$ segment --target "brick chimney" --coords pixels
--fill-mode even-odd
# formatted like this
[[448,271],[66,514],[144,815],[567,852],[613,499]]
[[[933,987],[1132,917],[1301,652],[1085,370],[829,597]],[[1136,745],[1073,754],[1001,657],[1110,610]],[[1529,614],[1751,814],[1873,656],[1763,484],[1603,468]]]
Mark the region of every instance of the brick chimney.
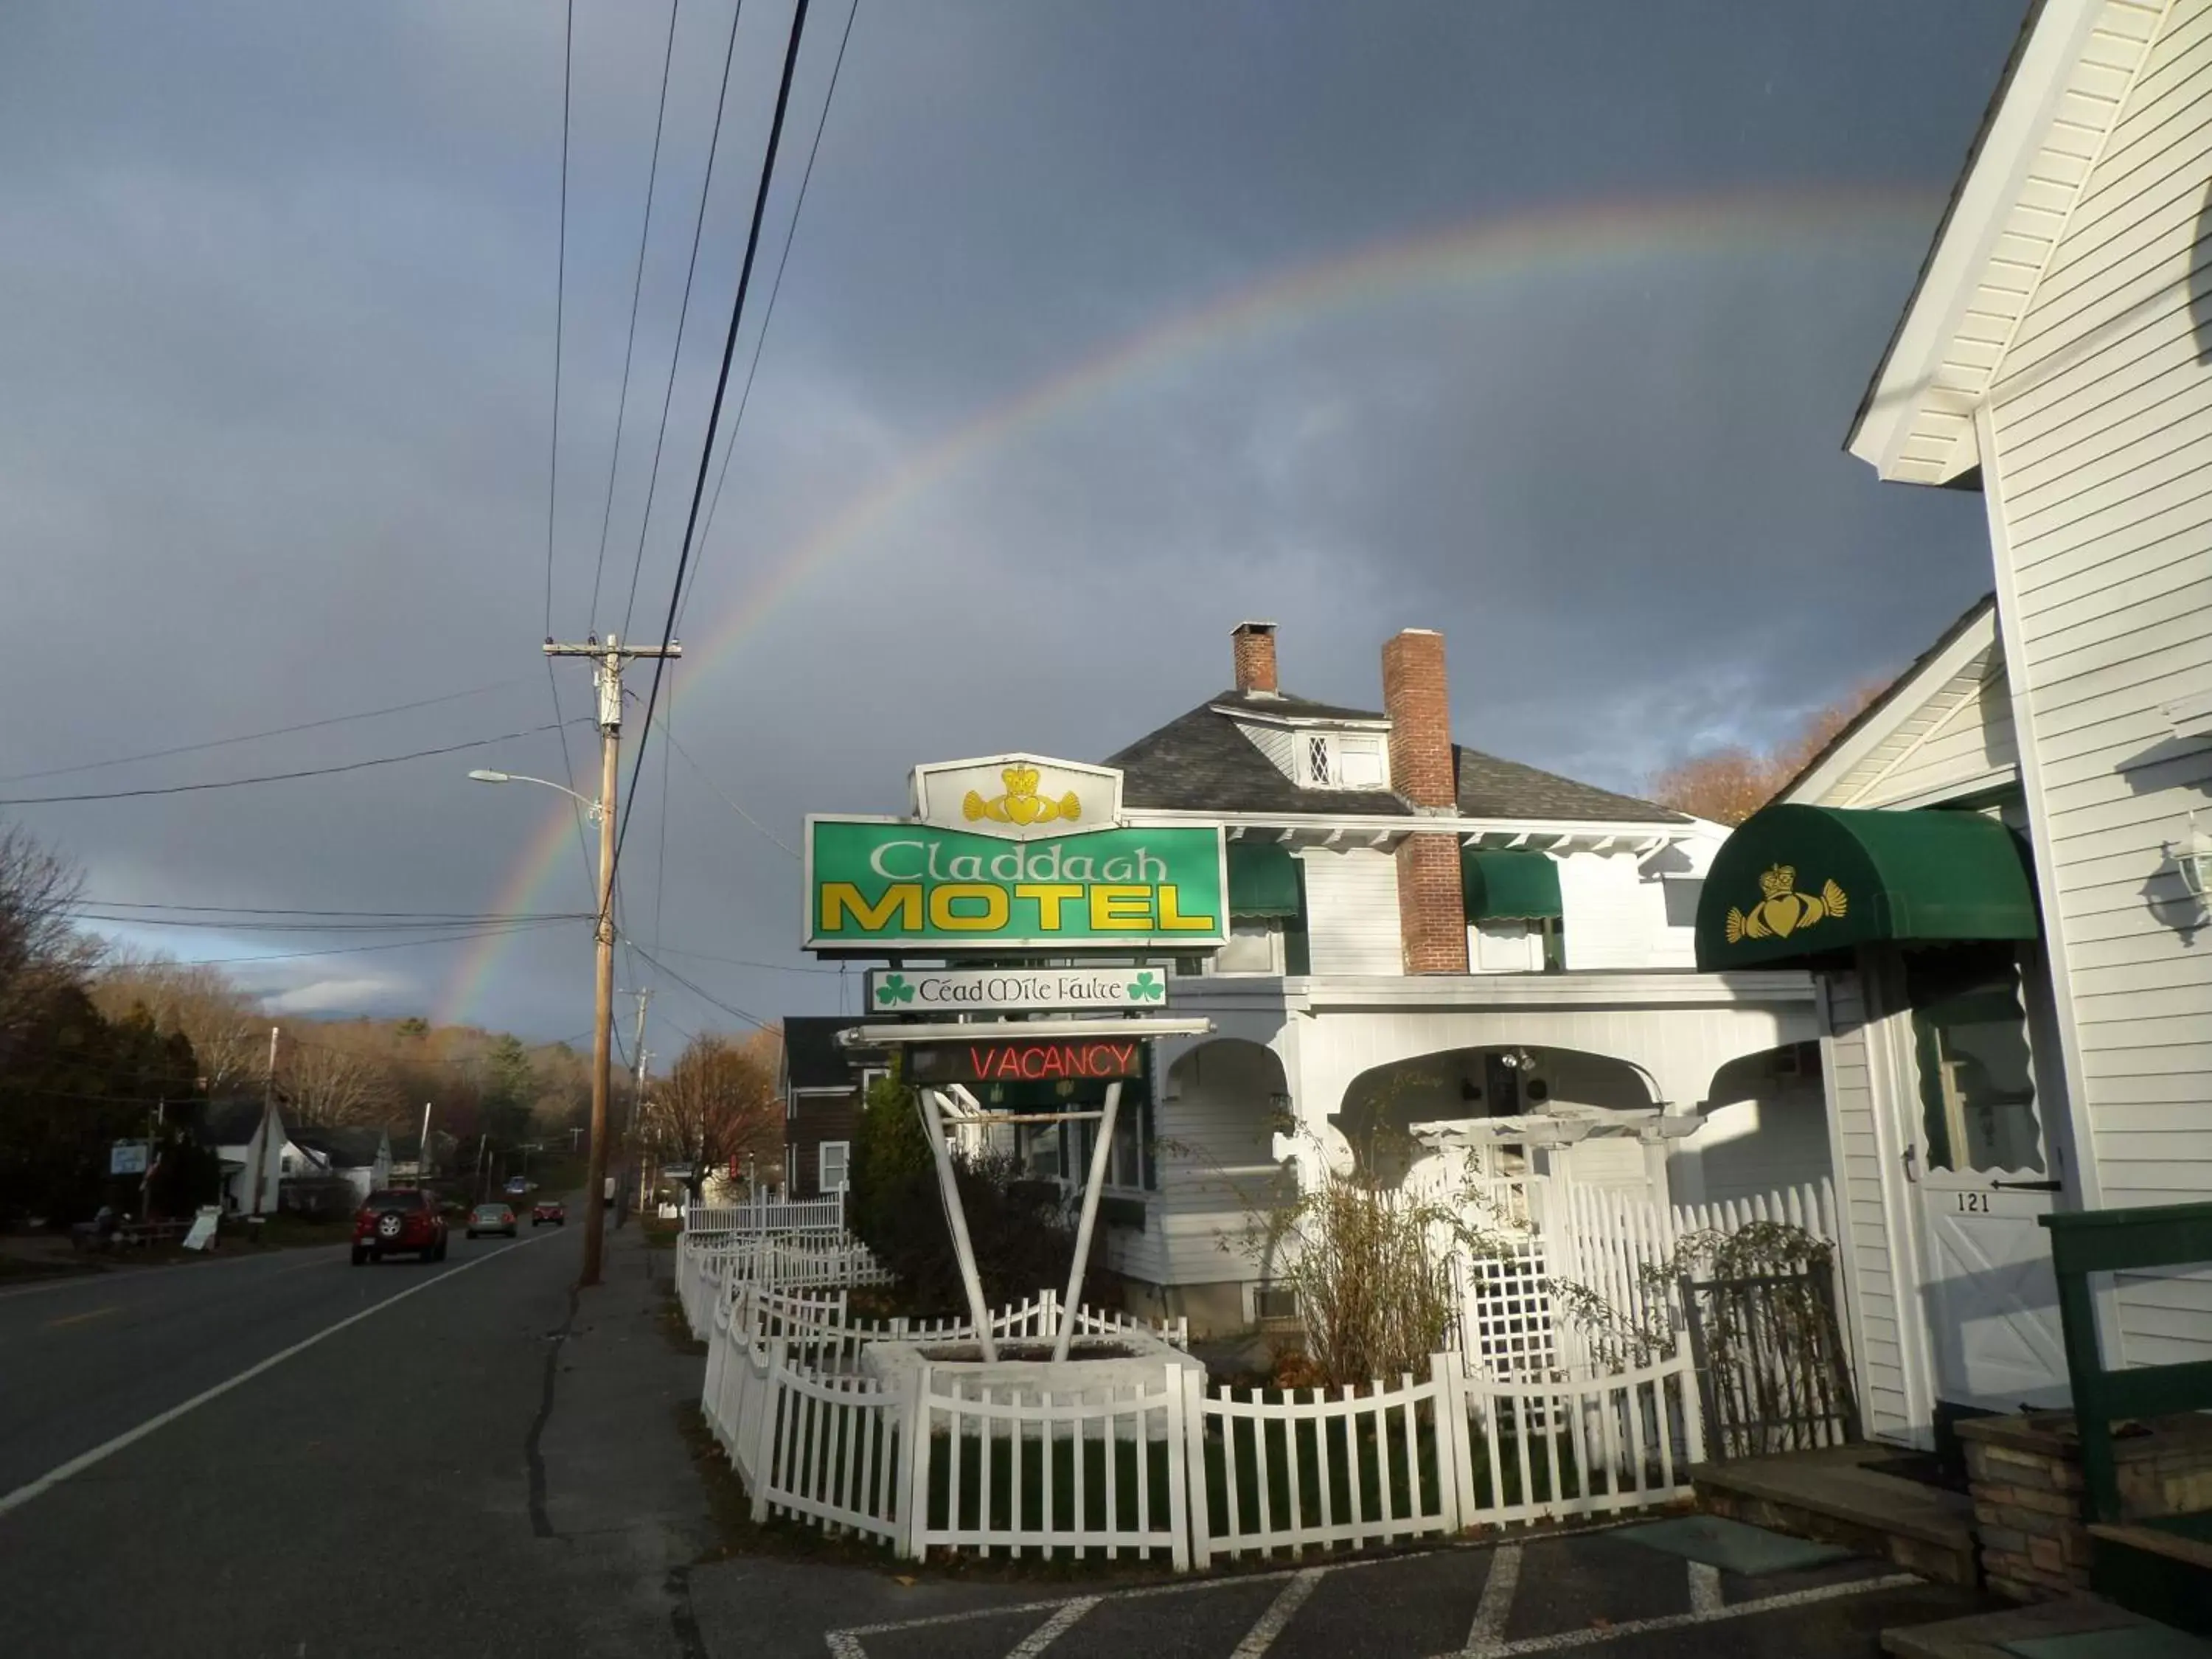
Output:
[[[1443,637],[1433,629],[1404,629],[1386,643],[1382,658],[1385,710],[1391,722],[1389,746],[1392,787],[1423,814],[1457,816],[1456,781],[1452,755]],[[1458,838],[1455,834],[1413,834],[1402,842],[1396,854],[1404,966],[1407,974],[1466,974],[1468,969]]]
[[1279,694],[1275,638],[1276,624],[1271,622],[1246,621],[1232,630],[1236,689],[1239,691],[1271,696]]

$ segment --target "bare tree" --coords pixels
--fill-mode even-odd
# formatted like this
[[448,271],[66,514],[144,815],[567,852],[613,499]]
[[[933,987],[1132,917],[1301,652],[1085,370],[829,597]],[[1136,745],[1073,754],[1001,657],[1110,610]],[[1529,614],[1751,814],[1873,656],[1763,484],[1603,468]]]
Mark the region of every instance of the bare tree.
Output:
[[708,1169],[750,1153],[769,1154],[781,1143],[782,1114],[776,1097],[773,1033],[761,1033],[738,1043],[711,1033],[692,1040],[658,1087],[653,1109],[655,1125],[665,1140],[692,1163],[691,1189],[696,1196]]
[[377,1056],[322,1042],[294,1042],[282,1049],[276,1084],[297,1121],[308,1126],[335,1127],[386,1122],[392,1114],[395,1101],[392,1079]]
[[134,1006],[143,1006],[161,1029],[181,1030],[191,1043],[210,1095],[217,1097],[262,1079],[266,1072],[267,1021],[247,994],[239,989],[217,967],[181,963],[166,957],[117,951],[104,962],[92,988],[94,1002],[111,1020],[126,1016]]
[[82,878],[73,865],[49,851],[18,826],[0,824],[0,1064],[5,1064],[45,1017],[52,994],[80,981],[98,960],[99,944],[77,933],[71,919],[82,890]]

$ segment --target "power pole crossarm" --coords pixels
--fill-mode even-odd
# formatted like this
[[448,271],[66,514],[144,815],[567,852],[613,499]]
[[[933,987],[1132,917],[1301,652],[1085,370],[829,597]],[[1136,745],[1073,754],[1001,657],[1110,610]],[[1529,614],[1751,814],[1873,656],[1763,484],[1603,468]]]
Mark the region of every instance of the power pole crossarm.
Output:
[[681,657],[682,646],[625,646],[611,634],[605,640],[564,644],[548,638],[541,647],[547,657],[584,657],[594,660],[602,745],[596,947],[594,1044],[590,1149],[587,1167],[583,1262],[578,1284],[587,1287],[600,1283],[606,1201],[609,1105],[611,1069],[614,922],[612,915],[619,746],[623,713],[621,678],[623,668],[632,659]]

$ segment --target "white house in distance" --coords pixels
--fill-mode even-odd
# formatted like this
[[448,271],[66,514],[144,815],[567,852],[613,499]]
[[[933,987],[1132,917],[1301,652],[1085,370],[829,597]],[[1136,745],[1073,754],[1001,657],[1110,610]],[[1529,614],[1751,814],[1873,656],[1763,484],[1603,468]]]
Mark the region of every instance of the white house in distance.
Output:
[[[2149,1206],[2212,1198],[2212,952],[2207,947],[2212,787],[2212,0],[2047,0],[2033,9],[1848,444],[1886,480],[1980,491],[1992,549],[1996,589],[1771,809],[1744,824],[1714,866],[1699,959],[1819,966],[1847,1230],[1847,1290],[1870,1431],[1925,1444],[1948,1414],[2063,1400],[2067,1389],[2042,1212]],[[2106,1363],[2134,1365],[2212,1360],[2212,1279],[2201,1273],[2127,1273],[2098,1292]],[[1799,895],[1861,886],[1783,950],[1723,922],[1763,903],[1759,878],[1786,866]]]
[[1827,1174],[1813,983],[1803,972],[1697,973],[1693,926],[1702,878],[1726,831],[1661,807],[1454,744],[1441,635],[1407,629],[1384,647],[1382,710],[1325,706],[1279,689],[1273,625],[1249,622],[1234,630],[1235,685],[1109,758],[1122,775],[1123,817],[1133,825],[1221,824],[1228,837],[1231,939],[1217,955],[1183,961],[1169,982],[1168,1012],[1212,1018],[1211,1037],[1162,1041],[1150,1129],[1160,1152],[1115,1158],[1107,1258],[1142,1304],[1216,1328],[1249,1321],[1261,1305],[1267,1269],[1233,1243],[1277,1194],[1286,1153],[1310,1182],[1323,1165],[1365,1161],[1391,1179],[1437,1171],[1438,1124],[1480,1173],[1532,1172],[1634,1189],[1662,1202],[1764,1192]]

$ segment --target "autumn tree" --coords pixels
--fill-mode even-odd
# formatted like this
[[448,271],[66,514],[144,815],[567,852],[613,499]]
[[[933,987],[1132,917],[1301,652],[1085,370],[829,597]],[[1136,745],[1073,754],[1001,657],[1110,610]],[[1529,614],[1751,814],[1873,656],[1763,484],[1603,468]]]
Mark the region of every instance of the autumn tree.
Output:
[[1646,791],[1650,799],[1691,815],[1727,825],[1739,824],[1768,803],[1833,741],[1887,688],[1888,682],[1877,680],[1862,684],[1844,696],[1812,714],[1790,737],[1764,753],[1737,745],[1728,745],[1692,755],[1655,776]]
[[103,962],[90,988],[94,1003],[110,1021],[123,1018],[134,1007],[144,1007],[161,1029],[180,1030],[191,1042],[210,1096],[216,1098],[262,1079],[266,1073],[268,1020],[249,997],[217,968],[208,964],[182,963],[163,955],[115,951]]
[[388,1123],[398,1106],[390,1074],[375,1053],[323,1040],[295,1040],[281,1048],[276,1085],[295,1121],[310,1127],[339,1127]]
[[693,1164],[690,1188],[696,1199],[709,1169],[751,1154],[771,1158],[781,1142],[783,1116],[775,1090],[775,1034],[763,1031],[738,1042],[713,1033],[693,1039],[658,1086],[652,1109],[653,1124],[665,1142]]

